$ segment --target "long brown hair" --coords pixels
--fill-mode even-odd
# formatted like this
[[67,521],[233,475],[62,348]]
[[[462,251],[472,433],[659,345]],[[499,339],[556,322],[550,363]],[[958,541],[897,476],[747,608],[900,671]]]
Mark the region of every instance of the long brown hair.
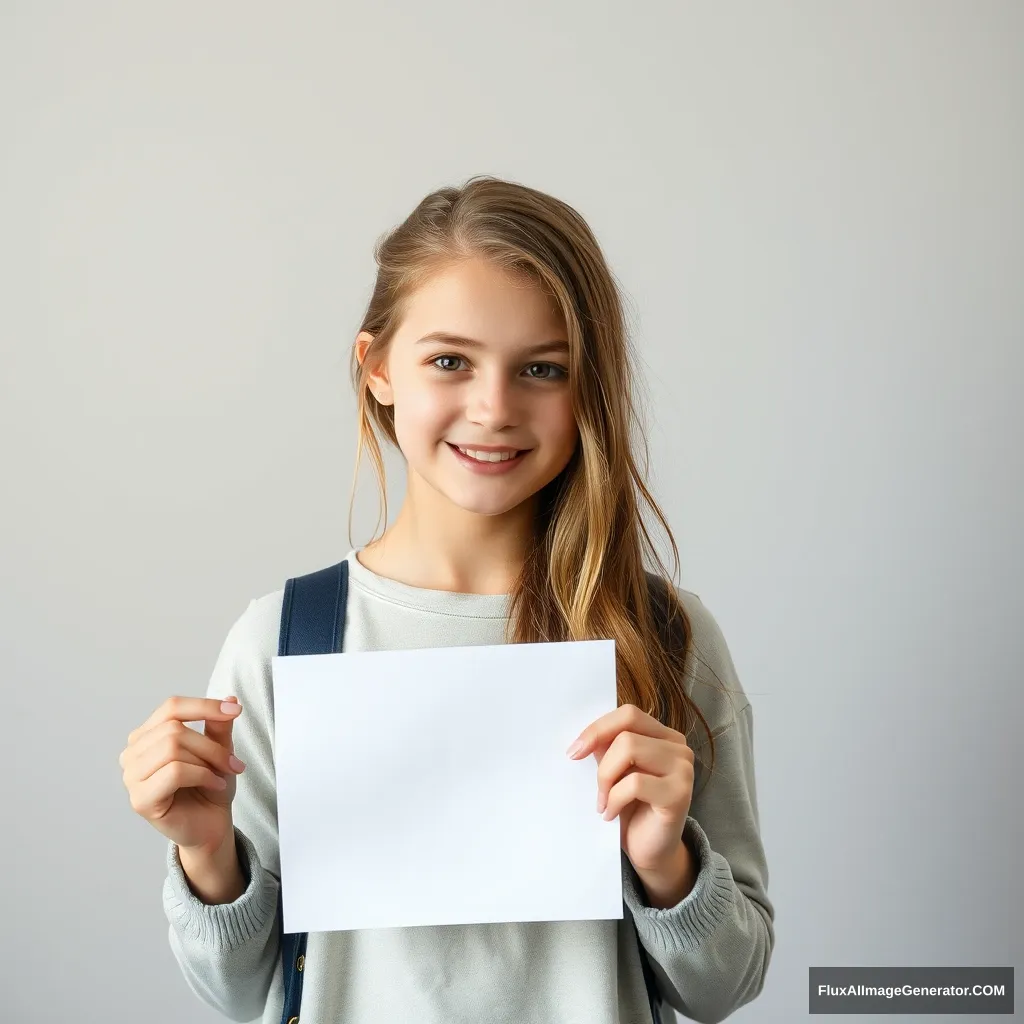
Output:
[[[615,280],[588,225],[574,209],[554,197],[517,183],[483,175],[471,178],[461,187],[443,187],[427,195],[401,224],[377,240],[373,253],[379,271],[359,330],[374,336],[361,364],[353,344],[351,369],[358,402],[357,476],[364,446],[369,452],[378,482],[384,523],[388,522],[385,471],[376,431],[397,447],[393,406],[378,403],[367,385],[370,371],[382,362],[414,292],[431,276],[463,260],[482,257],[516,276],[528,277],[555,299],[567,325],[570,352],[568,376],[580,439],[568,465],[538,496],[536,522],[521,572],[511,588],[506,640],[513,643],[614,638],[619,704],[632,703],[685,735],[701,761],[693,732],[698,721],[706,735],[713,769],[715,740],[704,714],[685,691],[684,660],[694,651],[690,621],[672,582],[679,570],[678,547],[667,522],[638,469],[634,451],[648,452],[632,393],[634,357]],[[663,527],[672,552],[674,573],[668,574],[641,516],[644,505]],[[649,578],[644,553],[660,570]]]

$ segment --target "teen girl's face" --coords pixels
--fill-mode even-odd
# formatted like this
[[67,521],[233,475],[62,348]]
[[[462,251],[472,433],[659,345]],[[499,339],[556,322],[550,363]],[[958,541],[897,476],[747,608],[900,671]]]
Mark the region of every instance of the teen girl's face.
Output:
[[531,281],[513,277],[480,259],[456,265],[431,279],[413,295],[405,319],[392,340],[385,365],[371,377],[370,386],[379,401],[394,405],[395,431],[411,475],[415,474],[458,508],[484,515],[502,515],[527,501],[562,471],[570,460],[578,440],[569,387],[567,334],[563,318],[551,299]]

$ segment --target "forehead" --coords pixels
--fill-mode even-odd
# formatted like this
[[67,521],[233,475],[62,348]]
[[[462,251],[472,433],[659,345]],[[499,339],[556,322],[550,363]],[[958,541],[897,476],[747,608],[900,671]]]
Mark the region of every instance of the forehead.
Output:
[[444,331],[497,344],[535,341],[564,333],[564,321],[553,297],[525,275],[513,275],[484,261],[472,260],[447,268],[435,275],[411,295],[399,334],[412,341],[434,331]]

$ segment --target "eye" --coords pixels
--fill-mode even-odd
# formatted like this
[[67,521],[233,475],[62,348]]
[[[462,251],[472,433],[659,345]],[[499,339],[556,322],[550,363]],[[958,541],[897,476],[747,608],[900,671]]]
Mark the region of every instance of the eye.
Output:
[[532,379],[541,380],[550,380],[555,379],[559,375],[564,377],[566,373],[565,369],[555,364],[549,363],[534,363],[529,366],[528,370],[532,371],[538,368],[544,368],[554,372],[541,376],[537,376],[532,373],[530,375]]
[[431,360],[431,365],[442,372],[449,372],[457,368],[456,367],[446,366],[439,366],[438,363],[442,360],[447,360],[461,362],[461,357],[453,355],[440,355]]
[[[548,381],[566,377],[568,370],[556,364],[543,362],[529,364],[527,371],[529,378],[538,381]],[[465,368],[465,361],[463,357],[451,354],[443,354],[432,358],[429,364],[435,369],[442,373],[451,373]],[[540,368],[540,374],[534,372]]]

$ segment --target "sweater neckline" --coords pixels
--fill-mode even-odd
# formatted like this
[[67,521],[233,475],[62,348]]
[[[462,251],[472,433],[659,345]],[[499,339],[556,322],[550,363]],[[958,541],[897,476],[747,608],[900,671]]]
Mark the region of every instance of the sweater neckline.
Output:
[[439,590],[417,587],[377,574],[364,565],[357,557],[358,549],[353,549],[345,556],[349,566],[349,578],[355,585],[381,599],[403,606],[433,613],[483,618],[502,619],[508,615],[509,594],[481,594]]

